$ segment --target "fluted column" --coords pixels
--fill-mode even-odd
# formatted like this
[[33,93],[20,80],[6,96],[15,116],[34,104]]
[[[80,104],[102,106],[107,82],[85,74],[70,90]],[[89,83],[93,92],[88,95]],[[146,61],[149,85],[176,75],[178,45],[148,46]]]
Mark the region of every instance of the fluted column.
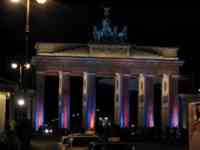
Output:
[[67,73],[63,73],[61,70],[59,73],[59,101],[58,105],[59,109],[59,128],[69,129],[70,127],[70,78],[68,74]]
[[37,131],[40,127],[43,127],[44,123],[44,100],[45,84],[45,74],[41,72],[37,72],[36,75],[36,99],[34,105],[34,126]]
[[96,114],[96,74],[92,73],[86,73],[86,71],[83,75],[83,121],[83,127],[86,129],[93,129],[95,128]]
[[115,104],[114,111],[114,117],[115,123],[119,125],[122,128],[128,128],[129,126],[129,95],[128,86],[129,76],[117,73],[115,77],[115,99],[114,106]]
[[179,104],[177,95],[178,89],[178,79],[176,75],[172,75],[164,74],[162,80],[162,112],[162,128],[164,129],[168,127],[171,128],[178,127],[179,123]]
[[145,127],[149,128],[154,127],[154,76],[149,74],[148,75],[140,74],[139,77],[139,85],[138,102],[138,127]]

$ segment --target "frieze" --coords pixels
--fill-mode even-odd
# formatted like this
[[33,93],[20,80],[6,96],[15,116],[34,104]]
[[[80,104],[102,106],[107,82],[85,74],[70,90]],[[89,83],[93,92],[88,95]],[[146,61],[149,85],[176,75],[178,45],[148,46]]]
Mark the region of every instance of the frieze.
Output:
[[54,57],[40,56],[36,56],[34,57],[33,58],[33,63],[38,71],[49,71],[47,70],[58,71],[62,70],[65,72],[79,72],[81,73],[83,71],[87,72],[102,73],[113,74],[117,73],[134,74],[144,73],[147,74],[153,74],[160,75],[164,73],[173,74],[178,74],[179,72],[179,67],[182,63],[183,62],[175,61],[158,61],[130,59],[115,59],[107,58],[109,59],[103,58],[104,59],[98,58],[92,58],[68,57]]

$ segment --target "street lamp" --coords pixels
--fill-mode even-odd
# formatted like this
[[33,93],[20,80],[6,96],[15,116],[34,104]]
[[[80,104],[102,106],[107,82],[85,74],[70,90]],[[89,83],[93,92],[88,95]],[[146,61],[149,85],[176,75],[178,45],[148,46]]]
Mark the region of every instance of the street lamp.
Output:
[[[26,57],[28,57],[28,54],[29,50],[28,52],[29,48],[29,39],[30,25],[30,10],[31,0],[26,0],[26,20],[25,31],[26,35],[25,39],[26,43],[25,42],[26,46]],[[41,4],[45,4],[47,0],[36,0],[37,2],[37,3]],[[9,0],[13,3],[18,3],[22,0]]]
[[43,4],[46,3],[47,0],[36,0],[39,4]]
[[16,70],[19,69],[19,87],[22,88],[22,84],[23,70],[26,69],[24,70],[28,70],[32,67],[31,66],[29,63],[21,64],[13,62],[12,64],[11,62],[11,68]]
[[25,100],[22,98],[18,99],[17,102],[18,106],[23,107],[25,104]]
[[16,3],[20,2],[20,0],[11,0],[11,2]]

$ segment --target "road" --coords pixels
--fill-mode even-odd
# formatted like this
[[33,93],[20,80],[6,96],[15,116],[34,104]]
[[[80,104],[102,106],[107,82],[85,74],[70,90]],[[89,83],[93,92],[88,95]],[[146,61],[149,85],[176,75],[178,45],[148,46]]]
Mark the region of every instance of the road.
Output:
[[39,137],[40,136],[32,138],[31,143],[31,150],[58,150],[58,143],[57,145],[58,141],[58,138],[51,136],[47,136]]

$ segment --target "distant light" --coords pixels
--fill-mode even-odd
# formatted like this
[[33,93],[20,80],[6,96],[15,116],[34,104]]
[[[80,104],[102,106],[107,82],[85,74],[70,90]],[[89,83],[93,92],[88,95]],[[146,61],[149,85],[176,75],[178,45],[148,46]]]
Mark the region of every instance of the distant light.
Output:
[[101,111],[99,110],[101,109],[96,109],[97,112]]
[[102,119],[102,117],[97,118],[101,121]]
[[23,66],[27,69],[30,69],[31,67],[32,66],[28,63],[27,63]]
[[77,117],[79,117],[79,113],[77,113]]
[[20,0],[11,0],[12,3],[16,3],[20,2]]
[[108,120],[108,117],[104,117],[105,120]]
[[20,106],[24,106],[25,104],[25,103],[24,99],[19,99],[17,102],[18,105]]
[[46,128],[44,132],[47,134],[49,133],[49,130],[47,129]]
[[131,135],[135,135],[135,132],[131,132]]
[[40,4],[45,4],[47,0],[35,0]]
[[12,63],[11,66],[12,69],[16,69],[18,66],[18,64],[16,63]]
[[72,114],[72,117],[75,117],[75,114]]
[[200,92],[200,88],[199,87],[198,92]]
[[134,128],[136,126],[133,124],[131,124],[131,128]]
[[134,145],[133,145],[131,149],[131,150],[135,150],[136,149]]
[[53,133],[53,130],[51,129],[49,129],[49,133]]

